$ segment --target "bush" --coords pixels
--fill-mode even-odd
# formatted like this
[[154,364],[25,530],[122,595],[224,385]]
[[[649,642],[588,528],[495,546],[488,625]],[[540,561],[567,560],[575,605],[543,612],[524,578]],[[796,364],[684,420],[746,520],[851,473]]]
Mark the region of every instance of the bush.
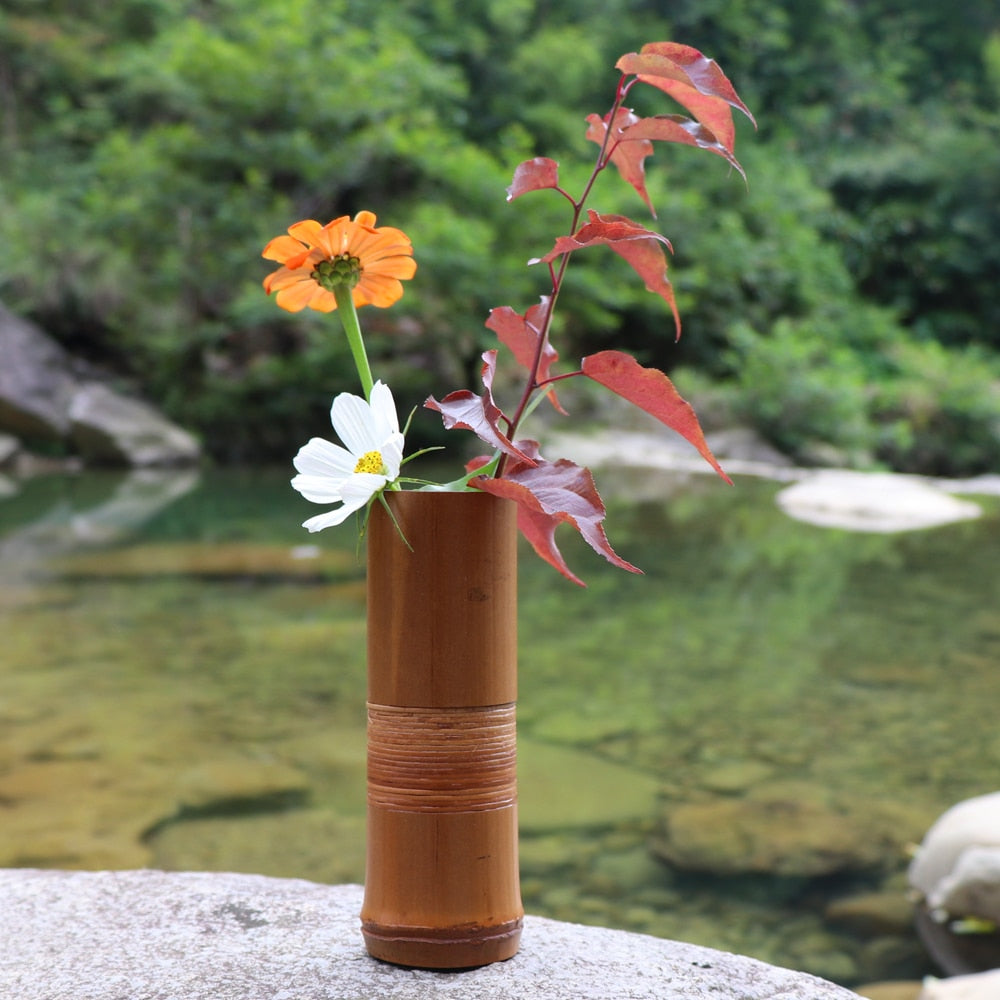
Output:
[[934,342],[896,344],[891,356],[896,369],[894,377],[880,384],[871,407],[873,420],[879,425],[875,454],[893,468],[930,475],[947,476],[970,476],[1000,469],[1000,370],[995,359],[980,348],[947,349]]
[[866,376],[857,355],[843,343],[837,330],[819,328],[815,321],[782,319],[765,338],[743,324],[731,330],[735,368],[739,371],[734,382],[734,415],[756,429],[763,437],[800,464],[834,464],[858,466],[871,465],[872,429],[868,421]]

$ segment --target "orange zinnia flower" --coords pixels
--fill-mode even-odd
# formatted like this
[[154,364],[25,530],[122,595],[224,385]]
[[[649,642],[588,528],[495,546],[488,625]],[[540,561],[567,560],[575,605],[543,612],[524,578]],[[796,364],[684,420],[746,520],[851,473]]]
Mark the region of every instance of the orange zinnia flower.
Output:
[[266,293],[276,292],[277,305],[289,311],[296,312],[308,307],[321,312],[333,312],[337,307],[334,288],[350,288],[355,307],[369,304],[387,308],[402,296],[401,280],[412,278],[416,269],[411,242],[401,230],[388,227],[375,228],[376,214],[362,210],[352,220],[347,216],[340,217],[323,226],[313,220],[304,220],[289,227],[288,234],[271,239],[261,255],[284,265],[263,280]]

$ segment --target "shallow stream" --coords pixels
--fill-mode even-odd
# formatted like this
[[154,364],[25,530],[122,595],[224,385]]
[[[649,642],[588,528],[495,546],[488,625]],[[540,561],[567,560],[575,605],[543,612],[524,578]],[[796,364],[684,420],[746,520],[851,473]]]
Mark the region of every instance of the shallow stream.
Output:
[[[610,474],[608,531],[618,552],[646,570],[641,578],[615,570],[567,535],[560,545],[589,588],[573,587],[524,549],[521,562],[519,742],[524,900],[529,912],[692,941],[817,973],[842,983],[920,976],[931,968],[909,927],[904,879],[906,850],[951,803],[1000,787],[1000,574],[1000,503],[983,497],[983,518],[919,532],[864,535],[793,522],[774,505],[777,483],[742,477],[731,490],[710,476]],[[286,471],[264,469],[164,475],[42,477],[0,502],[0,866],[226,869],[328,881],[362,881],[364,810],[364,574],[350,529],[309,536],[298,524],[315,511],[288,488]],[[698,826],[725,828],[733,816],[743,844],[699,836]],[[683,843],[666,844],[683,819],[695,828]]]

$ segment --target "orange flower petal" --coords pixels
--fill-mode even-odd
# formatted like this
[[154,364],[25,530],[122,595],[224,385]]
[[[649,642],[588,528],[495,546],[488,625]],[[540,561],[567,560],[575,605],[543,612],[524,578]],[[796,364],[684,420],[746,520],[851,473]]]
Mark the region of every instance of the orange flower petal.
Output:
[[268,294],[275,293],[278,306],[293,312],[308,308],[323,312],[336,310],[336,297],[313,278],[317,265],[325,259],[335,259],[347,254],[358,259],[361,276],[351,295],[356,305],[389,306],[403,295],[401,280],[412,278],[416,270],[412,246],[405,232],[391,227],[375,228],[376,215],[369,211],[359,211],[355,217],[341,216],[322,226],[313,219],[302,220],[289,227],[288,234],[277,237],[264,246],[263,256],[284,265],[264,279],[263,284]]
[[284,263],[286,259],[307,250],[300,241],[286,235],[282,235],[271,240],[265,247],[262,253],[263,258]]
[[394,256],[380,259],[367,264],[364,270],[364,276],[391,276],[401,280],[407,280],[413,277],[417,268],[416,262],[412,257]]
[[263,280],[264,290],[269,294],[282,289],[290,285],[306,279],[311,280],[308,273],[301,270],[291,270],[283,266],[269,275]]
[[356,306],[370,304],[380,308],[385,308],[391,305],[403,295],[403,289],[399,280],[393,277],[385,276],[367,276],[353,289],[353,295]]
[[320,235],[323,229],[317,221],[309,219],[298,222],[289,227],[288,232],[290,236],[311,247],[318,246]]
[[353,225],[348,216],[342,216],[332,221],[325,226],[316,234],[315,245],[321,249],[328,258],[336,257],[348,252],[353,234]]
[[336,306],[334,296],[328,292],[311,279],[296,281],[281,288],[277,293],[276,300],[279,307],[291,312],[298,312],[307,307],[320,311],[327,312],[332,311]]

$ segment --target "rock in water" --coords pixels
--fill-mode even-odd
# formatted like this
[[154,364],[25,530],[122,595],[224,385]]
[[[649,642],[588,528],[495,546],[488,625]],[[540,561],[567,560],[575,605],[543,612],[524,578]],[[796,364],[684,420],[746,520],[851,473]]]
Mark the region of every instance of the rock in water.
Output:
[[977,504],[957,499],[938,488],[930,481],[917,476],[889,473],[870,473],[847,470],[828,469],[815,473],[781,491],[776,498],[779,507],[793,518],[816,525],[879,533],[915,530],[979,517],[983,511]]
[[915,856],[909,871],[909,883],[924,896],[931,910],[939,909],[952,916],[972,916],[1000,923],[1000,791],[965,800],[948,809],[930,828]]
[[146,403],[119,395],[100,383],[88,382],[77,387],[70,404],[71,438],[77,450],[87,462],[99,464],[124,464],[141,467],[189,464],[197,460],[200,448],[194,437],[170,422]]
[[0,306],[0,432],[8,431],[29,445],[62,445],[94,463],[142,467],[186,465],[198,460],[200,445],[190,434],[173,424],[149,404],[119,394],[100,382],[78,376],[71,355],[39,328]]
[[69,406],[75,387],[75,380],[71,373],[69,355],[55,342],[35,326],[15,315],[0,304],[0,388],[0,427],[30,441],[57,442],[64,438],[69,429]]

